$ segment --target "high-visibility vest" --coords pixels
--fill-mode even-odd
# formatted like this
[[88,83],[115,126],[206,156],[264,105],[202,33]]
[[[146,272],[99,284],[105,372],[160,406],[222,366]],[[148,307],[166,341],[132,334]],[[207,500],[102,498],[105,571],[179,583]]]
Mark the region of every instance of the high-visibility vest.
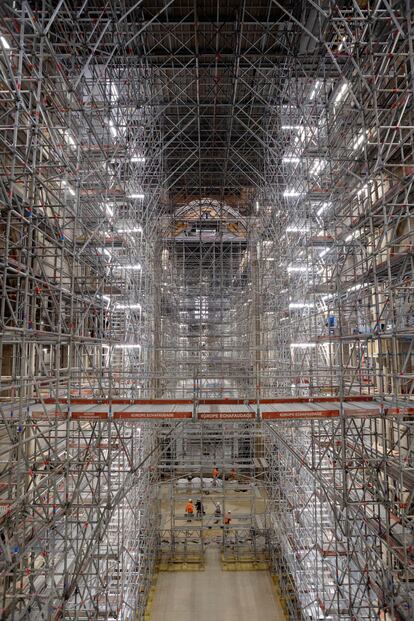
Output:
[[186,508],[186,512],[188,513],[192,513],[194,512],[194,508],[192,503],[187,503]]

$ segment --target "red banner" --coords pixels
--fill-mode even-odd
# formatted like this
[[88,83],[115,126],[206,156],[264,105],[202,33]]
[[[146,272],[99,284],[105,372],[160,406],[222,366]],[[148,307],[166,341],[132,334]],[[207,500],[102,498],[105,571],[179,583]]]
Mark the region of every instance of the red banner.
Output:
[[287,412],[289,411],[281,412],[262,412],[262,420],[272,420],[295,419],[315,419],[328,418],[339,417],[339,410],[316,410],[312,411],[295,411]]
[[113,416],[114,419],[119,420],[160,419],[192,419],[192,412],[186,411],[188,412],[130,412],[115,412]]
[[198,414],[198,420],[250,420],[255,418],[255,412],[202,412]]

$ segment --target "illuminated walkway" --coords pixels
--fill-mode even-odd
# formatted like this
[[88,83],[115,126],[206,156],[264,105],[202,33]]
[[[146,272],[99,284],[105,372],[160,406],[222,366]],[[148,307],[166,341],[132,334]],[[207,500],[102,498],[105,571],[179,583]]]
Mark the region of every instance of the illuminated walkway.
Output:
[[209,549],[206,556],[206,570],[198,572],[162,572],[159,576],[152,610],[151,621],[252,621],[260,619],[260,621],[285,621],[279,602],[276,601],[270,576],[267,571],[221,571],[218,549]]

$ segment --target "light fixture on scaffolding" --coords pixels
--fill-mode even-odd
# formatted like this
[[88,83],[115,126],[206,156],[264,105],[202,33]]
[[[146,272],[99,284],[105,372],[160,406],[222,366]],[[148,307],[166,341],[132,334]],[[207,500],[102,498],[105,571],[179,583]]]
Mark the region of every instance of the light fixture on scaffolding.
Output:
[[293,303],[294,302],[290,303],[289,304],[289,308],[292,309],[296,309],[313,308],[315,304],[311,303],[303,303],[299,302]]
[[[99,247],[98,249],[97,247],[97,251],[102,254],[106,255],[107,257],[111,258],[112,256],[111,252],[106,248],[102,247]],[[106,296],[101,296],[104,297]]]
[[117,233],[123,234],[128,233],[141,233],[143,232],[142,227],[134,227],[130,229],[117,229]]
[[69,130],[65,130],[63,136],[65,141],[67,145],[73,149],[76,149],[77,147],[76,143],[72,135]]
[[133,156],[130,158],[130,162],[133,163],[145,163],[145,157],[137,156]]
[[290,348],[295,349],[301,349],[312,348],[316,347],[316,343],[312,342],[304,342],[300,343],[292,343],[290,344]]
[[300,162],[300,158],[298,157],[285,156],[282,158],[282,162],[285,163],[298,163]]
[[117,129],[112,119],[109,119],[108,122],[109,127],[111,135],[114,137],[116,137],[118,133],[117,130]]
[[352,147],[354,151],[356,151],[360,149],[364,144],[365,143],[367,138],[367,134],[366,130],[362,129],[361,129],[358,134],[356,138],[354,140]]
[[314,162],[310,172],[311,175],[316,175],[322,171],[326,164],[326,161],[322,159],[316,159]]
[[108,306],[111,302],[111,297],[106,295],[100,295],[100,297],[108,303]]
[[338,90],[336,95],[334,99],[334,105],[338,105],[346,95],[349,89],[349,87],[348,82],[343,82],[339,89]]
[[143,200],[145,197],[146,196],[142,193],[133,193],[129,195],[129,198],[134,199],[139,199]]
[[114,215],[113,206],[115,205],[112,203],[106,203],[106,201],[103,205],[103,207],[107,214],[111,217],[115,216]]
[[114,309],[118,310],[123,309],[137,309],[141,310],[141,305],[138,303],[135,303],[131,304],[116,304],[114,307]]
[[367,198],[368,198],[370,190],[369,185],[372,185],[374,182],[374,180],[370,180],[360,188],[356,193],[357,198],[361,201],[363,201]]
[[142,268],[141,264],[137,263],[139,264],[128,264],[124,265],[120,264],[114,266],[115,269],[123,270],[136,271],[140,271]]
[[306,272],[311,271],[308,267],[304,266],[289,266],[287,269],[288,272]]
[[319,216],[325,211],[331,207],[333,205],[329,202],[323,202],[325,203],[321,203],[316,215]]
[[358,229],[351,233],[345,238],[345,242],[349,242],[356,238],[360,237],[361,233],[362,232]]
[[344,46],[345,41],[346,43],[346,38],[344,35],[341,40],[341,42],[338,47],[338,51],[341,52]]
[[115,103],[119,98],[119,92],[117,87],[115,83],[111,81],[110,86],[110,93],[111,103]]
[[318,80],[317,80],[313,89],[310,95],[310,100],[313,100],[318,92],[321,85],[321,82]]
[[288,189],[283,192],[283,196],[286,197],[298,197],[300,194],[301,193],[296,190],[292,189]]
[[67,191],[68,191],[70,195],[75,196],[76,194],[76,193],[73,189],[67,182],[68,181],[63,180],[62,183],[62,184]]
[[7,40],[4,36],[0,36],[0,41],[3,48],[8,51],[11,49],[10,46],[10,45]]
[[369,283],[365,283],[355,285],[347,289],[346,292],[353,292],[369,286]]

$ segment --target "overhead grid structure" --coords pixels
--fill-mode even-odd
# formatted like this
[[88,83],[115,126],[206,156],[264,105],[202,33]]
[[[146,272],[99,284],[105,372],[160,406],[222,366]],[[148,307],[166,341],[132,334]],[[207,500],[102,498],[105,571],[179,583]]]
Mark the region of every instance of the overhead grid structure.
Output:
[[[208,524],[181,524],[181,492],[175,481],[189,474],[203,479],[218,455],[222,470],[245,469],[252,501],[249,518],[233,521],[234,532],[223,531],[223,552],[236,555],[242,529],[264,529],[267,552],[289,620],[410,621],[414,610],[413,302],[413,11],[409,0],[280,2],[273,0],[190,3],[179,0],[115,2],[6,2],[0,6],[1,324],[0,608],[5,619],[143,619],[150,583],[161,547],[158,482],[167,478],[172,494],[168,555],[182,556],[196,531],[201,557]],[[250,530],[242,545],[250,551],[256,535]],[[233,482],[219,502],[232,502]],[[260,509],[252,503],[260,487]]]

